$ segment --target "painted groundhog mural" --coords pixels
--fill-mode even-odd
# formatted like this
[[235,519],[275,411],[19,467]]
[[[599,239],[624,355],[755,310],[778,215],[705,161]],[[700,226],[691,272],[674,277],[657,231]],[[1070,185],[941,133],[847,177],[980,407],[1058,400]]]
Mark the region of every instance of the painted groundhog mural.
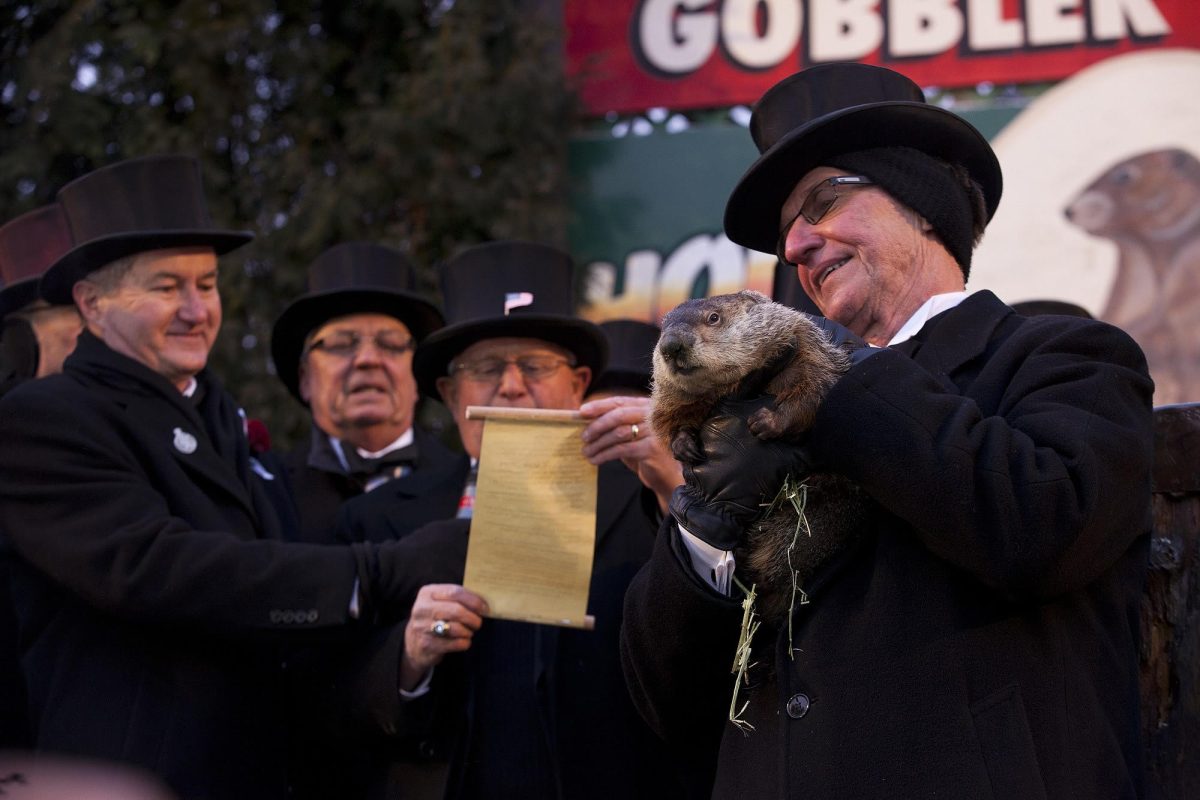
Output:
[[1179,148],[1152,150],[1127,158],[1110,167],[1081,191],[1063,210],[1068,220],[1090,235],[1110,240],[1118,249],[1117,270],[1109,297],[1099,317],[1123,328],[1144,348],[1155,384],[1155,405],[1200,400],[1200,162],[1193,154]]

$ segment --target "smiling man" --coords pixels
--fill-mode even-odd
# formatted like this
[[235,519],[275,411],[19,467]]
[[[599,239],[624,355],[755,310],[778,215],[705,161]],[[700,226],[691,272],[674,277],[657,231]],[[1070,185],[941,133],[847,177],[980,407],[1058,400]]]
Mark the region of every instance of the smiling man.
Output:
[[[251,233],[216,229],[205,204],[197,161],[177,155],[127,160],[92,172],[63,187],[57,198],[71,229],[73,246],[47,269],[38,290],[49,303],[75,303],[86,325],[61,374],[23,383],[0,401],[0,526],[12,551],[13,594],[19,618],[21,655],[36,749],[137,764],[157,774],[181,797],[280,798],[292,796],[285,756],[292,736],[283,667],[295,647],[342,643],[379,616],[407,608],[418,587],[444,573],[436,568],[438,549],[424,548],[419,562],[404,554],[405,542],[388,549],[291,543],[266,485],[270,475],[252,468],[240,410],[205,364],[222,322],[217,257],[251,240]],[[407,563],[413,587],[396,582],[395,563]]]
[[[1001,169],[987,141],[961,117],[925,103],[921,89],[896,71],[860,64],[830,64],[804,70],[771,87],[755,107],[750,129],[760,152],[728,199],[724,223],[729,239],[792,264],[805,291],[828,319],[816,318],[853,362],[825,397],[800,441],[767,444],[750,435],[743,410],[732,404],[703,426],[704,461],[686,468],[651,560],[628,589],[622,647],[626,677],[638,707],[660,734],[716,769],[714,798],[913,797],[1129,798],[1142,796],[1138,701],[1138,620],[1147,555],[1152,447],[1151,390],[1145,359],[1131,337],[1111,326],[1074,316],[1020,316],[988,291],[966,292],[972,251],[1001,198]],[[874,502],[853,542],[802,579],[804,598],[784,619],[768,619],[754,638],[737,720],[756,729],[748,736],[730,721],[730,663],[739,648],[744,596],[733,580],[760,511],[789,475],[807,481],[806,503],[821,503],[816,472],[854,480]]]
[[289,453],[284,460],[300,513],[300,539],[312,542],[333,542],[336,515],[341,502],[392,481],[399,481],[393,488],[412,499],[415,525],[429,518],[418,516],[430,492],[445,490],[456,498],[468,467],[465,457],[448,450],[438,439],[413,424],[419,395],[412,369],[413,354],[420,341],[443,325],[438,309],[414,293],[415,270],[400,252],[382,245],[354,242],[336,245],[322,253],[308,269],[309,292],[293,301],[274,324],[271,347],[278,375],[292,394],[312,411],[312,430],[308,446]]

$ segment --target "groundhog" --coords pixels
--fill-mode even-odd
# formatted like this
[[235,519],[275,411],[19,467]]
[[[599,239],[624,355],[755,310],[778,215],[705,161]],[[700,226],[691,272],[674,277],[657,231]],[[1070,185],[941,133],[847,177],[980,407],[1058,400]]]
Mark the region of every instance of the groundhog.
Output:
[[[796,440],[808,429],[824,396],[849,367],[849,357],[808,317],[753,290],[683,302],[664,317],[661,336],[654,352],[650,421],[655,432],[682,463],[696,464],[704,457],[698,441],[699,428],[723,398],[764,393],[774,396],[774,409],[757,410],[748,420],[750,430],[761,439]],[[835,475],[816,474],[795,477],[804,484],[806,526],[800,525],[797,509],[791,502],[776,502],[749,533],[745,550],[735,552],[739,573],[757,586],[759,612],[767,622],[779,623],[796,600],[792,586],[800,587],[820,564],[855,539],[867,516],[871,501],[854,483]]]
[[1113,241],[1118,251],[1117,271],[1109,298],[1099,318],[1122,327],[1137,340],[1145,353],[1155,385],[1155,405],[1200,400],[1200,348],[1195,333],[1200,323],[1200,161],[1186,150],[1171,148],[1134,155],[1117,163],[1091,182],[1063,211],[1068,220],[1089,234]]

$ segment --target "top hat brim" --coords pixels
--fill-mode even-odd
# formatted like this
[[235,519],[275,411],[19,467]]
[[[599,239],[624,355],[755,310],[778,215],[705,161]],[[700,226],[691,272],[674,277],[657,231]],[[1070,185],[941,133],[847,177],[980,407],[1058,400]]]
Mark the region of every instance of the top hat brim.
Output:
[[38,299],[38,278],[34,277],[15,282],[0,289],[0,320],[12,312],[22,309]]
[[396,290],[360,288],[332,290],[302,296],[289,305],[274,324],[271,339],[271,352],[277,375],[293,396],[307,405],[300,393],[299,384],[299,367],[305,339],[311,331],[329,320],[353,314],[380,313],[394,317],[404,323],[418,343],[444,325],[441,314],[434,305],[419,297]]
[[586,366],[591,369],[593,378],[600,374],[608,360],[608,344],[600,327],[586,320],[558,315],[521,314],[500,318],[465,322],[448,326],[434,333],[419,346],[414,359],[414,374],[422,393],[435,398],[441,397],[436,386],[438,377],[446,376],[449,362],[473,343],[486,339],[508,337],[540,339],[562,347],[575,355],[578,366]]
[[86,241],[70,250],[49,267],[41,279],[39,291],[42,298],[53,304],[73,304],[72,290],[75,283],[95,271],[118,259],[134,254],[156,250],[194,246],[211,246],[217,255],[223,255],[251,241],[255,235],[248,231],[198,230],[159,230],[116,234]]
[[759,157],[736,184],[725,206],[724,231],[731,241],[762,252],[774,254],[780,230],[781,208],[799,181],[812,169],[825,165],[826,160],[839,155],[879,147],[907,146],[965,168],[983,190],[988,221],[995,212],[1002,190],[1002,176],[998,160],[987,140],[971,125],[953,112],[916,101],[890,101],[854,106],[824,115],[786,134]]

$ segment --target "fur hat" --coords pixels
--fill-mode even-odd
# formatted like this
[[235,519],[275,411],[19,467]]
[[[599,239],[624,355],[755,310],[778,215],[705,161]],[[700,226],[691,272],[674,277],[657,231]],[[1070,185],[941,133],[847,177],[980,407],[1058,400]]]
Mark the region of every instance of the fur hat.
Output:
[[199,161],[184,155],[159,155],[126,160],[95,170],[67,184],[58,192],[57,201],[68,223],[74,247],[52,264],[41,279],[40,296],[54,304],[71,304],[73,284],[93,272],[122,257],[152,250],[192,246],[211,246],[219,256],[251,241],[252,232],[222,230],[213,223],[204,197]]
[[883,147],[908,147],[965,169],[982,188],[988,221],[994,213],[1003,190],[999,162],[987,141],[974,127],[952,112],[927,104],[920,87],[904,76],[885,68],[855,63],[819,65],[792,75],[771,87],[756,104],[751,121],[751,134],[761,155],[741,178],[728,199],[724,217],[725,232],[732,241],[762,252],[773,253],[778,239],[782,206],[799,181],[810,171],[841,155]]
[[473,343],[489,338],[508,337],[536,338],[561,346],[575,355],[578,365],[590,367],[594,376],[607,364],[608,345],[598,325],[574,316],[574,265],[568,254],[547,245],[516,241],[501,241],[470,247],[447,261],[441,268],[440,275],[447,325],[420,343],[414,358],[414,373],[422,392],[437,397],[436,378],[447,375],[450,361]]
[[299,391],[299,362],[307,335],[331,319],[357,313],[383,313],[403,322],[418,343],[443,324],[442,316],[435,306],[415,293],[416,275],[414,266],[402,253],[390,247],[366,242],[347,242],[324,250],[308,268],[308,292],[293,301],[283,312],[272,327],[271,350],[277,374],[294,397],[303,401]]

